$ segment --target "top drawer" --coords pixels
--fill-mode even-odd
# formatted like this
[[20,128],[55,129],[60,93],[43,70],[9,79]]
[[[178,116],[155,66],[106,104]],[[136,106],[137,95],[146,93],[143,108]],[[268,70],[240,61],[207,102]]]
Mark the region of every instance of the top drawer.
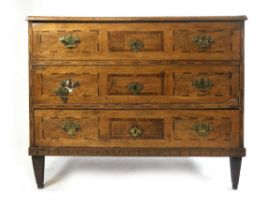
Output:
[[240,34],[241,27],[240,22],[179,22],[163,23],[151,22],[145,23],[141,22],[135,23],[70,23],[64,23],[38,22],[32,24],[31,31],[32,29],[32,60],[36,61],[45,60],[240,60]]

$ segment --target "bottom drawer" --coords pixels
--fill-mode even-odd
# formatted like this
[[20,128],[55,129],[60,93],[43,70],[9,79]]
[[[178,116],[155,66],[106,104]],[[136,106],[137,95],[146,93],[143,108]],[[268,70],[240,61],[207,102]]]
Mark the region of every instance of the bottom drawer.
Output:
[[202,148],[234,148],[239,147],[240,143],[239,134],[239,110],[221,110],[217,111],[203,110],[124,110],[117,111],[115,110],[74,110],[69,111],[53,110],[38,110],[34,112],[35,122],[35,146],[66,147],[149,147],[179,147]]

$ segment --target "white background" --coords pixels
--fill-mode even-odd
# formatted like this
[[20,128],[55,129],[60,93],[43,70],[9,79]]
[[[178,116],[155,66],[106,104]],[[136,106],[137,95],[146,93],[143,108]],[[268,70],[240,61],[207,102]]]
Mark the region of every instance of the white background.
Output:
[[[1,106],[0,111],[1,138],[0,151],[0,209],[95,209],[99,210],[106,209],[138,210],[151,209],[228,209],[280,209],[279,201],[280,175],[279,163],[280,99],[280,70],[279,66],[280,54],[280,17],[278,1],[268,0],[264,1],[252,0],[205,0],[163,1],[141,0],[137,1],[129,0],[98,0],[47,0],[5,1],[1,0],[0,63],[1,74],[0,85]],[[28,146],[28,68],[27,25],[25,19],[27,15],[74,16],[169,16],[214,15],[247,15],[249,19],[246,23],[246,84],[245,145],[247,149],[247,157],[243,159],[239,190],[232,192],[231,187],[228,158],[62,158],[46,157],[45,189],[37,191],[30,158],[27,154]]]

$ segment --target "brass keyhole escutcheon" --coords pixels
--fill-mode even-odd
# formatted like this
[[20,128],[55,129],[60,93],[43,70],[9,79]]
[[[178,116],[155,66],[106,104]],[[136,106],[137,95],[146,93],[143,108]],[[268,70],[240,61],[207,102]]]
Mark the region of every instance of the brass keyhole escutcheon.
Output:
[[141,136],[142,132],[141,128],[137,127],[133,127],[129,129],[129,133],[132,137],[136,138],[140,136]]
[[144,46],[144,43],[140,40],[133,40],[129,42],[129,45],[133,52],[137,52],[141,50]]
[[128,86],[129,91],[134,95],[140,95],[141,92],[143,88],[143,85],[142,84],[137,82],[133,82],[134,83],[130,83]]

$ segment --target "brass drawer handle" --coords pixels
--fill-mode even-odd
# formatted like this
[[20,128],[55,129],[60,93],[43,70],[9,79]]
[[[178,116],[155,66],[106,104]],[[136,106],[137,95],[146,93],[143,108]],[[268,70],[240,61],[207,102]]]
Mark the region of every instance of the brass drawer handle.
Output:
[[62,125],[62,129],[71,137],[75,136],[80,129],[80,125],[77,123],[73,121],[67,121]]
[[80,86],[79,82],[78,81],[74,82],[73,83],[71,79],[67,79],[69,80],[63,80],[60,82],[60,86],[55,92],[56,95],[60,97],[64,104],[65,103],[66,103],[68,99],[69,94],[76,88]]
[[197,36],[192,39],[194,40],[192,40],[194,44],[196,44],[198,48],[203,50],[210,49],[212,44],[213,44],[214,40],[210,37],[212,36],[206,35],[197,35]]
[[144,47],[144,43],[140,40],[133,40],[129,42],[129,45],[133,52],[137,52],[141,50],[140,49]]
[[196,132],[198,135],[203,137],[208,135],[209,133],[212,129],[210,125],[205,123],[196,123],[198,124],[194,125],[193,130],[196,131]]
[[142,132],[141,128],[137,127],[133,127],[129,129],[129,133],[133,138],[137,138],[137,137],[141,136]]
[[198,80],[193,80],[192,85],[195,87],[200,91],[205,91],[209,90],[212,85],[213,85],[211,81],[212,80],[202,78]]
[[142,84],[137,82],[133,82],[134,83],[130,83],[128,86],[129,91],[134,95],[140,95],[141,92],[143,88],[143,85]]
[[59,38],[59,41],[64,44],[65,47],[70,49],[75,48],[80,41],[80,39],[70,34],[67,35]]

